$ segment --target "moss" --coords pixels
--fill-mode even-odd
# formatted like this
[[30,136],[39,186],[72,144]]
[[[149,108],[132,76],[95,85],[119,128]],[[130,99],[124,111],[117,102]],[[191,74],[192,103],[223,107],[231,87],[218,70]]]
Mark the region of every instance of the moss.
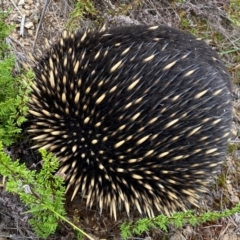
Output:
[[220,174],[217,179],[217,183],[219,187],[225,188],[227,183],[226,175],[224,174]]
[[[93,2],[90,0],[78,0],[74,3],[74,7],[73,11],[69,14],[69,19],[67,23],[67,28],[72,31],[72,30],[80,28],[79,27],[79,21],[81,21],[85,18],[92,19],[90,20],[96,21],[101,15],[95,7]],[[73,0],[70,1],[74,2]]]
[[234,152],[235,151],[236,151],[238,147],[237,146],[236,144],[229,144],[228,147],[228,155],[232,155]]
[[231,20],[234,25],[236,26],[240,26],[240,0],[231,0],[229,4],[229,8],[227,10],[228,16]]

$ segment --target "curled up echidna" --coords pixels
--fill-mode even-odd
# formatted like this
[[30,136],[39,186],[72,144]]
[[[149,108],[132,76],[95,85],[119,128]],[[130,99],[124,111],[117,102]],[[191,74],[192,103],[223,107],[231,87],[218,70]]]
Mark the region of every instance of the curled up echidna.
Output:
[[34,69],[35,77],[30,98],[29,109],[30,133],[37,149],[42,147],[54,153],[60,161],[60,172],[66,174],[67,190],[72,186],[73,192],[72,199],[78,191],[87,196],[86,204],[90,207],[97,200],[100,210],[108,206],[112,215],[116,218],[118,206],[123,205],[129,215],[131,208],[136,207],[139,212],[152,216],[156,212],[168,213],[192,205],[197,205],[201,193],[206,191],[207,184],[219,169],[225,155],[231,127],[231,83],[226,69],[216,53],[204,42],[187,33],[164,26],[132,26],[130,27],[120,27],[99,31],[80,32],[73,34],[64,31],[60,40],[49,48]]

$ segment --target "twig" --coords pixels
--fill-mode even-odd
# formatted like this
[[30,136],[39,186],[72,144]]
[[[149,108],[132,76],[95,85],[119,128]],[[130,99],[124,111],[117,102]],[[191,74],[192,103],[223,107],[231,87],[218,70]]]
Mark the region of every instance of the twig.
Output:
[[22,18],[20,28],[20,36],[24,37],[22,36],[24,36],[24,31],[25,19],[25,15],[22,15]]
[[33,45],[33,47],[32,51],[34,51],[34,50],[38,36],[39,30],[41,26],[43,19],[45,13],[48,5],[49,4],[49,0],[46,0],[42,11],[41,14],[40,20],[38,25],[37,28],[35,37]]
[[15,7],[22,17],[23,17],[23,15],[19,9],[13,1],[14,0],[10,0],[14,7]]

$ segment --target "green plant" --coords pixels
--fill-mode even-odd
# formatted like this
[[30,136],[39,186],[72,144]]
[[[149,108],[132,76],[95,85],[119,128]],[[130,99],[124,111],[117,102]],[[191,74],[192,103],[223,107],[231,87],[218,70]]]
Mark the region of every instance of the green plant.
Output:
[[143,6],[145,2],[145,0],[129,0],[124,3],[120,3],[115,5],[115,7],[113,7],[107,8],[107,14],[111,15],[112,16],[116,16],[123,15],[128,16],[129,14],[132,10],[137,10],[138,8]]
[[184,224],[189,224],[193,226],[202,224],[211,221],[215,221],[223,217],[227,217],[240,212],[240,202],[235,207],[230,210],[227,209],[221,212],[215,211],[210,211],[203,213],[197,214],[193,211],[179,212],[174,213],[173,215],[169,217],[164,215],[160,215],[154,218],[148,219],[150,218],[144,218],[139,220],[135,222],[123,223],[120,228],[121,230],[121,235],[124,240],[132,236],[140,235],[145,232],[156,228],[160,229],[166,232],[169,225],[173,225],[178,228],[182,228]]
[[228,15],[232,22],[235,26],[240,26],[240,0],[231,0],[229,6],[228,11]]
[[56,158],[51,153],[47,153],[43,148],[40,151],[43,161],[43,165],[40,172],[32,171],[28,170],[24,164],[21,164],[17,161],[12,161],[10,157],[4,153],[4,149],[2,144],[0,141],[0,174],[7,178],[6,190],[19,196],[21,200],[29,209],[26,213],[31,213],[31,218],[29,222],[35,231],[37,235],[43,238],[47,238],[51,234],[55,232],[60,220],[67,222],[72,228],[76,230],[81,234],[87,236],[90,240],[94,240],[90,236],[66,219],[66,213],[64,208],[65,190],[63,179],[55,175],[59,165],[59,163]]
[[94,6],[91,0],[76,0],[78,1],[74,4],[74,8],[73,10],[69,15],[69,19],[67,25],[67,27],[71,30],[75,28],[78,24],[78,21],[83,19],[84,16],[89,16],[96,17],[97,15],[97,11]]
[[9,47],[6,43],[5,39],[10,33],[12,29],[12,26],[8,26],[4,21],[6,16],[4,13],[0,12],[0,139],[4,145],[11,145],[16,139],[21,131],[21,124],[26,121],[27,107],[28,93],[30,90],[29,85],[33,76],[33,74],[29,71],[28,73],[24,73],[18,76],[14,76],[13,71],[14,73],[15,59],[9,49]]
[[15,78],[11,76],[11,69],[12,65],[15,61],[12,56],[8,58],[3,60],[0,64],[0,138],[4,145],[8,146],[15,142],[17,138],[21,132],[21,124],[26,121],[26,117],[28,108],[27,109],[28,94],[30,90],[29,86],[31,81],[32,76],[33,76],[31,71],[20,76]]
[[2,11],[0,11],[0,60],[2,61],[4,59],[5,55],[9,53],[9,49],[8,45],[5,40],[7,36],[9,36],[14,27],[13,25],[9,25],[5,23],[5,20],[9,12],[5,13]]
[[186,2],[186,0],[178,0],[177,2],[178,4],[182,4]]
[[44,163],[40,172],[32,171],[28,170],[24,164],[20,165],[18,161],[12,161],[10,157],[6,155],[1,142],[0,143],[0,166],[1,164],[0,174],[7,178],[6,189],[9,192],[18,194],[21,200],[29,208],[29,212],[33,215],[29,222],[40,237],[46,238],[49,234],[54,233],[58,224],[59,215],[65,216],[64,203],[64,198],[65,190],[63,186],[63,180],[59,177],[54,175],[59,163],[56,158],[51,155],[53,154],[47,154],[45,150],[40,150]]

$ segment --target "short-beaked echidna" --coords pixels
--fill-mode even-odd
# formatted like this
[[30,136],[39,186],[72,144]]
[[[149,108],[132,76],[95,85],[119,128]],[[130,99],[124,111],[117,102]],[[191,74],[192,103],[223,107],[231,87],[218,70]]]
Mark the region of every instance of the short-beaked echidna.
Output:
[[64,31],[60,40],[49,48],[34,69],[36,77],[32,87],[29,106],[30,133],[38,148],[42,147],[56,154],[61,164],[59,171],[67,175],[68,188],[73,187],[73,198],[78,191],[87,196],[86,204],[91,207],[96,199],[101,210],[106,206],[115,217],[119,206],[124,204],[127,214],[133,206],[140,212],[152,216],[155,210],[167,213],[184,208],[190,204],[197,205],[199,197],[206,189],[206,185],[219,169],[224,158],[230,133],[231,119],[231,83],[226,69],[216,53],[204,42],[187,33],[164,26],[132,26],[130,27],[117,27],[99,31],[80,32],[73,34]]

